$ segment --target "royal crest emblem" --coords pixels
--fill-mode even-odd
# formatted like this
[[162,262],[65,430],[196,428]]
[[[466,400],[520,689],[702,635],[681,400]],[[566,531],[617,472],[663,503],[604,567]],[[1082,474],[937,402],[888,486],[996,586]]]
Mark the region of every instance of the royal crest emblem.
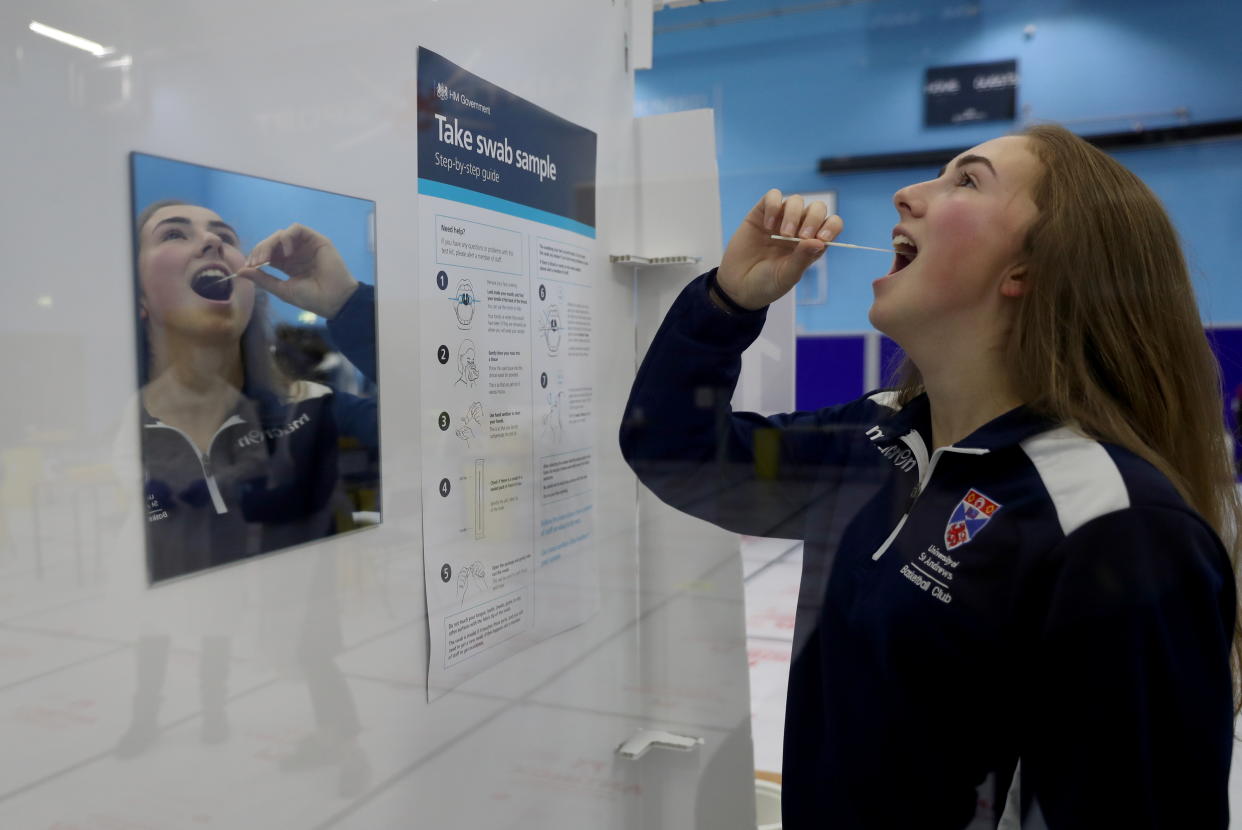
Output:
[[952,550],[972,540],[990,520],[1002,506],[975,489],[971,489],[963,498],[953,512],[946,527],[944,538],[947,549]]

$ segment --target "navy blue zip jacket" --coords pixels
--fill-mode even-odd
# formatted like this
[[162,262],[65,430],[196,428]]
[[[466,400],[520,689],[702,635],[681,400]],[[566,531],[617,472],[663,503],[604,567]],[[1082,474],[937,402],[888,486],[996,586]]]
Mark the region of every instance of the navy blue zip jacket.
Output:
[[961,829],[977,819],[977,802],[994,799],[995,813],[986,823],[1025,828],[1226,828],[1233,702],[1228,657],[1234,620],[1235,590],[1229,557],[1215,533],[1156,469],[1129,451],[1088,438],[1021,407],[994,419],[955,445],[931,451],[929,404],[922,396],[900,407],[894,392],[878,392],[850,404],[768,418],[729,410],[743,351],[761,331],[765,313],[729,314],[708,297],[713,271],[690,284],[671,308],[638,372],[621,428],[622,452],[644,483],[670,505],[739,533],[804,539],[804,559],[788,694],[783,765],[785,830],[876,828]]
[[[319,384],[299,384],[302,394],[291,400],[265,389],[244,388],[237,404],[206,447],[197,447],[186,434],[143,411],[141,443],[145,485],[148,576],[155,582],[332,535],[339,529],[330,501],[342,479],[340,437],[351,437],[360,448],[352,452],[369,457],[379,450],[376,399],[339,394]],[[360,284],[327,328],[337,347],[369,378],[376,379],[374,286]]]

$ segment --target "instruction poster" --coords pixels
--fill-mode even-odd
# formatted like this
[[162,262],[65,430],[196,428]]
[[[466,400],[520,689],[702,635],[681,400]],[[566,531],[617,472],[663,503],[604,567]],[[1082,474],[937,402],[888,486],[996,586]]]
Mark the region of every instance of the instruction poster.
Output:
[[424,555],[430,637],[429,700],[538,641],[587,620],[599,607],[598,570],[594,559],[595,437],[595,210],[596,135],[478,77],[421,47],[418,56],[419,228],[421,259],[419,271]]

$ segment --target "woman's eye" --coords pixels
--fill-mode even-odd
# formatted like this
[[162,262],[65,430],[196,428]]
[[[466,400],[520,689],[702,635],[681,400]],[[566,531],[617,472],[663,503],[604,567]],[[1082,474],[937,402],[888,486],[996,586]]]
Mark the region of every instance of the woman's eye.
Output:
[[165,231],[161,236],[161,241],[165,241],[171,239],[180,238],[184,239],[186,236],[184,232],[177,228],[172,228]]
[[962,187],[976,187],[973,179],[967,172],[961,172],[957,182],[957,186]]
[[236,247],[238,244],[237,240],[231,235],[226,233],[220,235],[221,240],[226,244],[231,246]]

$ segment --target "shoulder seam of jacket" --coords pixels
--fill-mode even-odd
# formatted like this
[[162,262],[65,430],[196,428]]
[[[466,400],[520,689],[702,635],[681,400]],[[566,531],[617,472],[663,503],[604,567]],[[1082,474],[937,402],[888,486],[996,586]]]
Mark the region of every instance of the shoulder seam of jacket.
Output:
[[886,390],[869,395],[867,400],[898,412],[901,408],[898,402],[899,398],[899,392],[895,390]]
[[1129,507],[1131,503],[1128,490],[1119,468],[1100,442],[1085,436],[1068,426],[1062,426],[1026,439],[1020,445],[1034,466],[1051,499],[1063,532],[1067,536],[1080,527],[1098,517]]
[[286,403],[298,403],[332,394],[333,390],[328,386],[308,380],[298,380],[290,385]]

